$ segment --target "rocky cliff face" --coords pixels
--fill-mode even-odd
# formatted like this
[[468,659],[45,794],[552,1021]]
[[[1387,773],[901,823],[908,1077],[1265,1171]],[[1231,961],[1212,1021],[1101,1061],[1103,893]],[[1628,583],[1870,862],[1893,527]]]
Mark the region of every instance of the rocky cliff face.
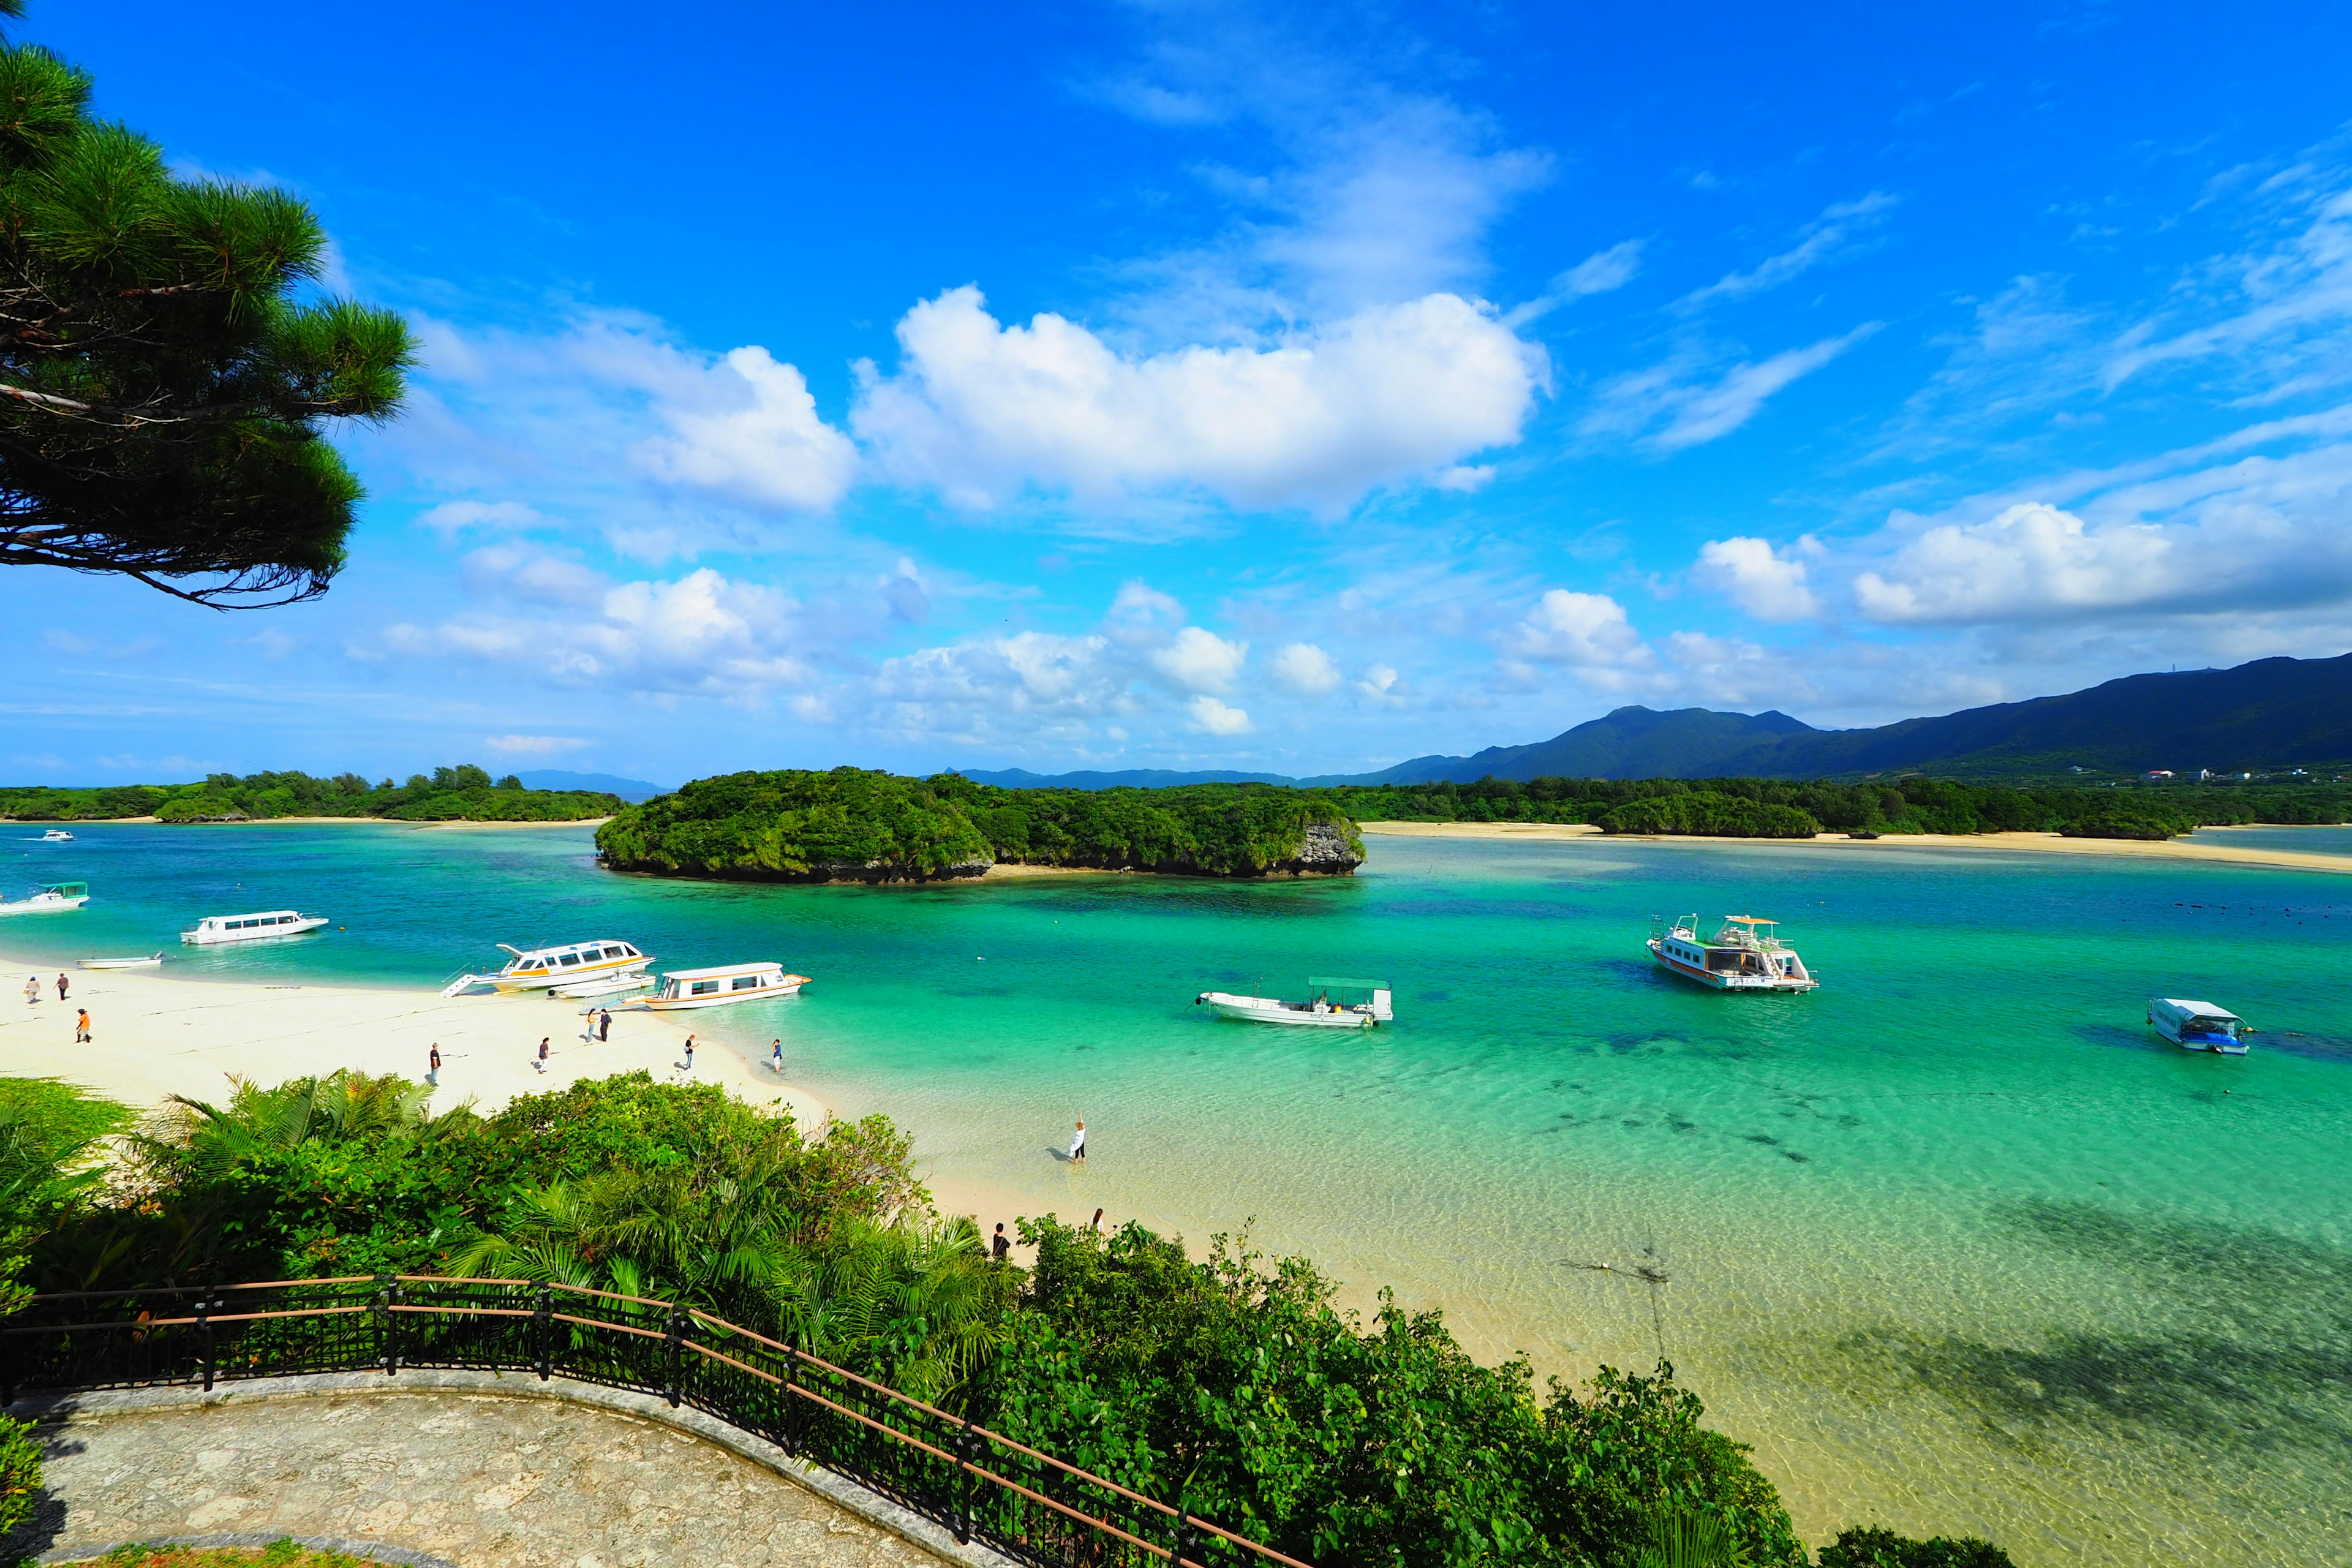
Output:
[[1307,825],[1299,852],[1293,859],[1268,867],[1269,873],[1281,872],[1296,875],[1350,875],[1366,858],[1360,843],[1351,843],[1344,827],[1339,824],[1318,822]]
[[848,862],[821,862],[814,864],[804,879],[810,881],[920,882],[984,876],[995,862],[992,858],[974,858],[954,862],[927,875],[914,872],[902,864],[887,861],[874,861],[862,864]]

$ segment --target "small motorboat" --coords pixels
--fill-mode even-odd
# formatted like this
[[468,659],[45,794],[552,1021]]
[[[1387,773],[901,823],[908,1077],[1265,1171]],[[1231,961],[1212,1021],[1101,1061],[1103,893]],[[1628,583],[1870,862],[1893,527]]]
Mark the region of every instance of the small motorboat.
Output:
[[513,955],[503,968],[492,974],[464,973],[450,980],[440,994],[452,998],[478,984],[489,984],[501,994],[545,991],[588,982],[638,974],[655,960],[630,943],[611,938],[523,950],[503,943],[496,944]]
[[78,961],[78,967],[86,970],[103,971],[160,966],[163,961],[163,952],[158,952],[151,955],[111,958],[87,958]]
[[1747,915],[1729,915],[1711,941],[1698,938],[1699,916],[1696,912],[1677,919],[1670,927],[1656,916],[1646,945],[1656,962],[1670,973],[1714,989],[1792,993],[1810,991],[1822,984],[1793,950],[1777,937],[1777,921]]
[[2223,1055],[2241,1056],[2247,1054],[2250,1046],[2243,1037],[2254,1031],[2234,1014],[2206,1001],[2151,996],[2147,1005],[2147,1021],[2161,1037],[2186,1049],[2210,1051]]
[[1218,992],[1203,992],[1196,996],[1194,1005],[1206,1005],[1215,1016],[1240,1021],[1302,1026],[1369,1029],[1393,1021],[1391,987],[1384,981],[1312,976],[1307,981],[1308,1000],[1299,1002]]
[[0,901],[0,916],[25,915],[70,911],[81,908],[89,897],[87,883],[72,881],[47,885],[22,900],[12,901]]
[[655,994],[618,1005],[622,1010],[639,1011],[690,1010],[734,1003],[795,995],[812,977],[785,972],[779,963],[752,963],[670,971],[662,975]]
[[75,835],[60,828],[51,828],[37,837],[23,840],[28,842],[53,843],[72,842]]
[[202,917],[195,927],[181,933],[183,943],[196,945],[216,945],[301,935],[315,931],[331,923],[330,917],[305,915],[292,909],[244,914]]

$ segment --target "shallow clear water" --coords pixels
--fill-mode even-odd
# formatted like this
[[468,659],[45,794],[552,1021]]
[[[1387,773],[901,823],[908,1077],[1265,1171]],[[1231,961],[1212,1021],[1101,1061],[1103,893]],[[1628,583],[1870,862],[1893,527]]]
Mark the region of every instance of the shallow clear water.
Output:
[[[781,1035],[789,1074],[853,1113],[885,1109],[914,1131],[939,1182],[1013,1212],[1136,1216],[1198,1237],[1254,1219],[1260,1246],[1317,1257],[1359,1302],[1378,1284],[1446,1317],[1482,1357],[1525,1352],[1543,1373],[1648,1363],[1663,1350],[1783,1489],[1810,1539],[1857,1520],[1993,1536],[2022,1562],[2352,1563],[2352,1024],[2339,974],[2352,937],[2352,878],[1987,851],[1373,839],[1358,879],[1260,886],[1076,876],[925,889],[700,886],[613,877],[593,868],[586,831],[451,832],[360,826],[200,830],[100,826],[0,859],[0,884],[86,877],[100,896],[82,914],[6,922],[0,949],[48,961],[168,945],[173,973],[427,984],[500,957],[490,944],[622,935],[678,964],[772,956],[818,979],[808,996],[698,1017],[754,1055]],[[1652,914],[1775,915],[1828,984],[1810,997],[1728,997],[1655,973],[1640,947]],[[1202,987],[1297,992],[1307,972],[1382,974],[1396,983],[1399,1025],[1368,1037],[1213,1022],[1189,1003]],[[2152,1040],[2143,1000],[2157,991],[2221,1001],[2264,1030],[2242,1060],[2188,1054]],[[195,914],[286,905],[323,910],[345,928],[321,938],[202,955],[174,941]],[[1058,1159],[1077,1116],[1089,1123],[1088,1169]]]
[[2189,837],[2191,842],[2224,847],[2233,846],[2347,857],[2352,857],[2352,826],[2289,826],[2200,829]]

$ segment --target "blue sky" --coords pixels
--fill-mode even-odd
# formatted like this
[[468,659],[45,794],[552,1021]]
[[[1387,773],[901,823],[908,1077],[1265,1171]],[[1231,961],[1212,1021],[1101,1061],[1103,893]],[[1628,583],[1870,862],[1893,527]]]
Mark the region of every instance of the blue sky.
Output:
[[370,487],[345,573],[320,604],[224,616],[130,584],[21,567],[0,574],[10,780],[98,783],[273,766],[400,773],[444,761],[605,770],[668,781],[742,766],[1234,767],[1321,773],[1541,738],[1623,703],[1782,710],[1842,726],[2072,689],[2127,672],[2352,649],[2352,15],[2317,5],[1984,5],[1929,17],[1883,6],[611,6],[206,7],[39,1],[19,31],[94,70],[100,110],[153,135],[184,169],[288,185],[312,202],[336,242],[333,288],[409,313],[425,352],[406,417],[337,437]]

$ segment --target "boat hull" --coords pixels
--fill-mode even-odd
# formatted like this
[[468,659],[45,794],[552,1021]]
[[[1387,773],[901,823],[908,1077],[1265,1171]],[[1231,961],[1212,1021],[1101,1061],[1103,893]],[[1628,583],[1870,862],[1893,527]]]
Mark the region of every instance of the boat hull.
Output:
[[635,975],[655,961],[650,957],[642,955],[629,959],[604,961],[593,965],[584,964],[550,973],[520,975],[504,973],[476,977],[480,982],[489,984],[502,994],[518,994],[534,991],[549,991],[601,979],[614,979]]
[[810,980],[807,976],[787,975],[782,984],[697,995],[647,997],[624,1005],[630,1009],[657,1012],[693,1010],[743,1002],[764,1000],[796,995]]
[[35,899],[0,904],[0,916],[27,915],[65,912],[79,909],[88,901],[88,895],[79,897],[49,900]]
[[1819,980],[1784,975],[1736,973],[1712,971],[1686,963],[1664,951],[1660,940],[1652,937],[1646,946],[1659,966],[1680,978],[1717,991],[1801,994],[1819,987]]
[[1371,1014],[1349,1009],[1332,1009],[1320,1013],[1270,998],[1248,997],[1210,992],[1198,998],[1217,1016],[1239,1021],[1294,1026],[1364,1029],[1373,1028],[1378,1021]]
[[181,933],[184,944],[208,946],[269,941],[310,934],[331,923],[329,917],[310,917],[275,926],[207,931],[193,931]]
[[159,966],[164,962],[161,952],[150,956],[110,959],[86,959],[78,961],[78,966],[83,970],[100,971]]

